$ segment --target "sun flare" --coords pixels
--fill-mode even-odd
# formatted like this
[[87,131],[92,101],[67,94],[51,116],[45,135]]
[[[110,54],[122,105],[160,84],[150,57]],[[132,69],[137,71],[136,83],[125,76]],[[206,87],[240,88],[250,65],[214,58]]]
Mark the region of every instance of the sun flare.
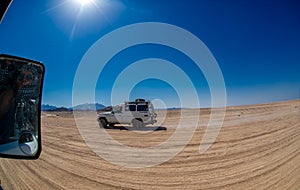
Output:
[[94,0],[75,0],[82,6],[83,6],[94,3]]

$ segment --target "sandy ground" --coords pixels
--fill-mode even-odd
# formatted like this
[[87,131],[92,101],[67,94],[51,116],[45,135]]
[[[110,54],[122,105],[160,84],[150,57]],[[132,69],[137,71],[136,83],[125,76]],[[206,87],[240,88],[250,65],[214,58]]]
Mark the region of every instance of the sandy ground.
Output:
[[[296,189],[300,189],[300,100],[291,101],[268,104],[234,107],[227,107],[226,117],[219,135],[208,151],[203,154],[198,153],[200,143],[205,131],[205,126],[209,117],[210,109],[201,110],[201,122],[191,140],[181,153],[168,161],[157,166],[138,169],[131,169],[113,164],[101,158],[86,145],[80,135],[71,112],[62,112],[58,113],[44,112],[42,118],[42,132],[43,150],[41,156],[38,160],[31,161],[4,159],[0,159],[0,177],[3,189],[119,189]],[[180,114],[178,110],[168,111],[167,117],[161,127],[167,127],[167,130],[154,131],[150,130],[146,132],[107,129],[108,134],[119,142],[134,147],[148,147],[158,145],[173,135]],[[98,128],[99,132],[104,129]],[[107,147],[111,147],[108,142]]]

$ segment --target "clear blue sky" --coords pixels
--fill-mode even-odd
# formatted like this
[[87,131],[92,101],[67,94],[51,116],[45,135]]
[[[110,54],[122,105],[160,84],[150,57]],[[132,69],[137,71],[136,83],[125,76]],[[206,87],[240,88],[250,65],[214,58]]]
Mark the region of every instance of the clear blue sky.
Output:
[[[221,68],[226,85],[228,105],[237,105],[296,99],[300,99],[300,2],[296,0],[270,0],[266,1],[256,0],[249,1],[229,0],[188,0],[184,1],[170,0],[93,0],[98,5],[90,4],[81,5],[77,0],[18,0],[14,0],[0,25],[0,47],[1,53],[16,55],[40,61],[45,64],[46,72],[44,88],[43,103],[59,106],[72,106],[72,86],[77,67],[87,50],[99,39],[106,34],[120,27],[130,24],[141,22],[162,22],[175,25],[191,32],[204,42],[213,54]],[[114,57],[107,66],[98,80],[105,81],[105,85],[97,85],[96,94],[96,101],[106,105],[110,105],[110,93],[113,82],[121,71],[132,62],[151,57],[165,59],[181,67],[193,81],[197,91],[203,99],[203,107],[209,106],[209,89],[202,74],[195,66],[191,60],[173,49],[156,45],[141,45],[124,50]],[[168,107],[178,107],[178,97],[175,90],[168,84],[162,81],[151,79],[140,82],[130,93],[131,98],[141,97],[164,100]]]

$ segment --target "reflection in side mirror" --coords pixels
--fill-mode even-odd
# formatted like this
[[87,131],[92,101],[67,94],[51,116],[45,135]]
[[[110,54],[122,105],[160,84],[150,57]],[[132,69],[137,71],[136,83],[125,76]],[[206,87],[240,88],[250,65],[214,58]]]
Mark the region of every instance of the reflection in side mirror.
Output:
[[41,104],[41,96],[44,73],[44,66],[38,62],[26,59],[2,54],[0,57],[0,157],[36,159],[39,157],[41,150],[41,126],[40,122]]

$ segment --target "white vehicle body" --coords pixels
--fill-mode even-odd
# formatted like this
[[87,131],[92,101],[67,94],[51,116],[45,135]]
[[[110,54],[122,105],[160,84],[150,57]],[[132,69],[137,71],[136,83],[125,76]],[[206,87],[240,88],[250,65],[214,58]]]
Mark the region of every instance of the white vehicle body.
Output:
[[153,124],[157,122],[156,119],[157,114],[154,112],[154,108],[151,102],[150,101],[146,101],[143,99],[136,99],[135,101],[129,102],[131,101],[126,101],[123,103],[113,107],[113,110],[110,112],[105,112],[98,114],[98,121],[101,127],[106,127],[107,125],[112,126],[116,124],[131,124],[135,127],[141,127],[149,124]]

